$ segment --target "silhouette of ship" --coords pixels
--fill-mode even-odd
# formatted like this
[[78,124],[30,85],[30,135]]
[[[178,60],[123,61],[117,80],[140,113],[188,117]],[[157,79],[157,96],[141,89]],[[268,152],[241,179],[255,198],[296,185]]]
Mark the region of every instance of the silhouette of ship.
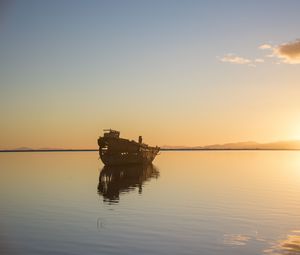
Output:
[[137,187],[139,193],[142,193],[142,188],[144,183],[152,178],[159,178],[159,173],[155,166],[151,164],[145,165],[132,165],[110,166],[104,166],[100,173],[99,177],[98,190],[98,194],[103,196],[104,202],[117,203],[119,199],[121,193],[126,193],[135,190]]
[[98,141],[99,149],[99,154],[102,161],[105,165],[116,165],[139,164],[144,164],[151,163],[159,152],[160,148],[156,146],[157,147],[151,147],[146,144],[142,143],[142,136],[139,136],[139,141],[129,140],[128,139],[120,138],[120,132],[115,130],[109,129],[105,129],[103,137],[99,137]]

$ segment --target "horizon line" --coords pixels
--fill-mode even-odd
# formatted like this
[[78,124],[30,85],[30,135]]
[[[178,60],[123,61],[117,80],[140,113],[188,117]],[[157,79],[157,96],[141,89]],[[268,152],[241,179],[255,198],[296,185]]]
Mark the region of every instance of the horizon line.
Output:
[[[300,149],[284,148],[161,148],[160,151],[300,151]],[[0,153],[21,152],[90,152],[99,151],[99,149],[29,149],[27,150],[0,150]]]

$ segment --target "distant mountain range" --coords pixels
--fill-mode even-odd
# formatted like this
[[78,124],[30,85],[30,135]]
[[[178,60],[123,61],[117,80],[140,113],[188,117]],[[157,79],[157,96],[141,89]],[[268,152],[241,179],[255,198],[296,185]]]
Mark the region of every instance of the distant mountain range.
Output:
[[[300,150],[300,140],[292,140],[288,141],[282,141],[267,143],[259,143],[251,141],[243,142],[230,143],[220,144],[215,144],[203,146],[161,146],[161,150]],[[31,148],[27,147],[19,147],[12,149],[0,149],[0,151],[97,151],[99,148],[89,149],[74,149],[52,148],[48,148],[48,147],[36,149]]]
[[46,147],[35,149],[28,147],[20,147],[12,149],[13,150],[23,151],[22,150],[26,151],[30,150],[28,151],[33,150],[65,150],[61,148],[50,148]]
[[35,149],[34,148],[26,147],[17,147],[19,148],[7,149],[0,149],[0,152],[27,152],[44,151],[92,151],[97,149],[70,149],[56,148],[52,148],[48,147]]
[[202,146],[196,146],[192,147],[184,146],[162,146],[162,149],[172,149],[177,150],[175,149],[205,150],[258,150],[296,150],[300,149],[300,140],[292,140],[290,141],[282,141],[267,143],[259,143],[251,141],[244,142],[230,143],[221,144],[217,144]]

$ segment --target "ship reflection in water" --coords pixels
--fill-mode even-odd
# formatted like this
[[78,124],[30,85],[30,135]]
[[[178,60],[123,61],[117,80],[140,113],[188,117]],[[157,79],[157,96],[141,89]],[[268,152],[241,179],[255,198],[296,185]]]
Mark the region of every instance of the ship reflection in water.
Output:
[[142,188],[145,182],[149,181],[152,178],[159,178],[159,172],[156,167],[152,164],[148,164],[146,165],[133,165],[111,166],[104,166],[101,171],[99,177],[98,194],[104,197],[104,202],[114,203],[118,203],[120,198],[120,194],[129,192],[138,189],[138,193],[142,193]]

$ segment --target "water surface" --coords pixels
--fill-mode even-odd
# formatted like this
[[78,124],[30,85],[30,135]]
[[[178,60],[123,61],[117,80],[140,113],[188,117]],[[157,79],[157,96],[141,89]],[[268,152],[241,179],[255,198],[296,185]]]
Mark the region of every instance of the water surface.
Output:
[[300,151],[190,151],[188,152],[162,152],[155,160],[153,166],[124,168],[104,168],[96,152],[24,153],[0,153],[0,253],[7,254],[204,254],[300,254]]

